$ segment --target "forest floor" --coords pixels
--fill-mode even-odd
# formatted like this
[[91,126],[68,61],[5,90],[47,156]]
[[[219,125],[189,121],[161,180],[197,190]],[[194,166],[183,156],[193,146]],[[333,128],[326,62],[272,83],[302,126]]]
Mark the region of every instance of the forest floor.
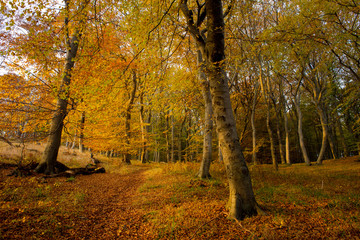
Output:
[[44,181],[37,175],[22,177],[5,176],[14,168],[5,158],[0,158],[0,194],[0,239],[360,239],[360,167],[359,156],[334,160],[326,160],[322,166],[305,166],[304,164],[280,165],[278,173],[269,165],[250,166],[254,189],[258,203],[264,208],[266,215],[247,218],[240,222],[228,219],[226,205],[228,194],[228,187],[223,164],[215,163],[211,167],[213,178],[209,180],[200,180],[194,177],[200,163],[152,164],[141,164],[135,161],[129,166],[120,164],[114,159],[104,163],[107,173],[69,177],[49,178]]

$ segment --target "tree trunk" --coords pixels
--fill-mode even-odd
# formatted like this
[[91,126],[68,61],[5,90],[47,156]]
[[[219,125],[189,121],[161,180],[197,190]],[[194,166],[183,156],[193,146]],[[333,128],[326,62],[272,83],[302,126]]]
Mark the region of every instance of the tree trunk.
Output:
[[291,164],[290,153],[290,142],[288,122],[288,117],[286,109],[286,104],[284,96],[282,97],[283,103],[283,109],[284,119],[285,137],[285,153],[286,163],[290,165]]
[[180,7],[186,19],[189,31],[195,40],[205,59],[210,86],[213,110],[217,133],[219,137],[220,145],[228,178],[230,194],[229,195],[229,218],[242,219],[247,216],[251,216],[256,215],[259,209],[254,196],[250,175],[241,149],[230,99],[228,83],[224,70],[225,55],[224,20],[222,4],[222,0],[206,0],[205,5],[207,20],[207,38],[205,38],[198,28],[202,22],[202,18],[197,19],[198,23],[194,23],[192,11],[188,10],[187,0],[182,0]]
[[142,148],[140,151],[139,159],[142,163],[146,163],[147,162],[146,155],[147,149],[146,142],[145,131],[146,133],[146,128],[144,125],[144,114],[143,97],[143,92],[140,96],[140,117],[139,115],[140,121],[141,136],[142,142]]
[[[60,89],[57,99],[56,111],[51,121],[49,136],[47,142],[41,161],[35,170],[37,173],[43,172],[46,174],[55,174],[55,165],[57,158],[59,149],[61,142],[61,137],[64,123],[63,122],[67,114],[67,107],[69,95],[69,88],[71,80],[71,76],[75,61],[78,49],[80,36],[79,31],[76,31],[71,39],[67,39],[68,49],[66,58],[66,62],[64,70],[64,74],[63,78],[61,82]],[[67,17],[64,22],[68,23],[69,19]],[[68,9],[68,3],[66,2],[67,7]]]
[[127,147],[126,152],[125,152],[123,161],[127,164],[131,164],[131,155],[129,151],[130,147],[130,141],[131,135],[130,130],[131,112],[134,103],[137,86],[137,78],[135,70],[133,73],[132,79],[133,87],[130,96],[130,100],[126,110],[125,127],[125,142]]
[[174,123],[174,117],[172,114],[170,118],[171,122],[171,162],[175,163],[176,162],[174,152],[175,151],[174,146],[175,145],[174,138],[174,128],[175,130]]
[[281,164],[285,164],[284,151],[284,149],[282,141],[282,137],[280,127],[280,122],[279,124],[280,119],[278,115],[276,114],[277,115],[276,120],[276,129],[278,140],[279,145],[279,149]]
[[203,178],[211,178],[210,171],[210,166],[212,158],[212,134],[213,128],[212,115],[213,115],[210,90],[209,82],[207,80],[204,70],[204,62],[202,56],[201,51],[198,51],[199,79],[201,82],[202,89],[205,108],[204,127],[203,151],[203,154],[201,163],[200,168],[198,173],[198,177]]
[[294,103],[298,117],[298,128],[299,142],[303,157],[304,160],[307,165],[310,166],[311,164],[311,162],[308,156],[306,147],[304,142],[304,138],[302,128],[302,114],[300,106],[300,101],[301,97],[300,90],[296,94]]
[[316,106],[320,119],[322,130],[322,143],[321,147],[317,160],[317,164],[322,164],[326,148],[328,135],[328,131],[326,118],[324,113],[320,106],[317,103]]
[[83,141],[84,137],[84,133],[85,117],[85,112],[83,111],[81,116],[80,125],[80,129],[79,144],[79,150],[80,152],[84,152],[84,146]]
[[169,114],[166,114],[165,118],[166,124],[166,130],[165,134],[166,140],[166,162],[169,163],[171,159],[170,142],[169,130],[170,126],[169,121],[170,121]]
[[186,116],[185,116],[183,121],[182,122],[179,130],[178,145],[178,161],[182,162],[183,161],[182,152],[182,134],[184,126],[186,120]]
[[256,106],[258,90],[258,84],[255,84],[254,96],[252,104],[251,117],[252,136],[252,161],[254,165],[257,165],[258,163],[257,158],[256,137],[256,133],[255,118]]
[[265,83],[264,85],[262,66],[262,62],[260,54],[258,57],[259,67],[259,80],[263,94],[264,100],[266,102],[267,106],[267,113],[266,124],[269,137],[271,154],[272,162],[273,166],[276,171],[278,170],[278,165],[275,153],[275,147],[273,133],[271,127],[270,121],[271,105],[269,93],[270,91],[270,86],[268,78],[265,86]]
[[75,149],[76,147],[77,134],[77,130],[75,128],[75,132],[73,140],[71,149]]
[[267,113],[266,124],[269,137],[270,145],[270,146],[272,161],[273,166],[276,171],[278,170],[278,165],[275,152],[275,146],[273,134],[271,127],[270,120],[270,105],[269,103],[267,109]]
[[[267,82],[267,87],[269,96],[271,93],[271,97],[274,108],[276,121],[276,132],[278,140],[279,148],[280,159],[282,164],[285,164],[284,150],[282,141],[282,137],[281,133],[280,124],[281,116],[280,118],[281,112],[281,103],[280,105],[280,109],[278,109],[276,101],[273,95],[271,87],[270,88],[269,76],[266,78]],[[280,92],[282,92],[282,86],[280,86]]]
[[223,156],[220,145],[220,141],[218,139],[218,158],[219,162],[223,162]]
[[224,72],[223,67],[225,56],[224,50],[225,46],[224,33],[224,23],[222,5],[222,0],[206,0],[205,5],[207,16],[207,20],[208,34],[206,44],[206,55],[208,75],[210,84],[210,89],[213,105],[214,117],[223,155],[229,183],[230,194],[229,199],[229,205],[230,209],[229,218],[242,219],[247,216],[252,216],[257,214],[257,204],[254,195],[250,176],[240,145],[233,113],[231,105],[230,96],[227,79]]

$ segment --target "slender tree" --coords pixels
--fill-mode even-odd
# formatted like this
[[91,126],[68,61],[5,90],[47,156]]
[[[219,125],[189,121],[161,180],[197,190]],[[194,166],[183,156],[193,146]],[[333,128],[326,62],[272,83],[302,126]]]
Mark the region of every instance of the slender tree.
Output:
[[201,163],[198,175],[198,177],[203,178],[211,178],[210,171],[210,166],[212,158],[212,139],[213,123],[212,116],[213,114],[211,98],[209,82],[208,81],[205,74],[205,68],[203,59],[200,51],[198,51],[198,60],[199,70],[198,77],[201,82],[203,96],[205,108],[204,121],[205,121],[204,128],[203,150],[203,154]]

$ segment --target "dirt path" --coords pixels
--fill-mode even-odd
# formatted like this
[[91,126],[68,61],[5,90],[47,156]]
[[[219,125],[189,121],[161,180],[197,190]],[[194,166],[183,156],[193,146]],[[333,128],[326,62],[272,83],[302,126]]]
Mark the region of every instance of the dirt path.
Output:
[[77,188],[85,190],[86,197],[81,205],[83,206],[82,214],[73,229],[68,233],[72,239],[135,239],[139,238],[143,239],[143,234],[140,238],[138,230],[142,221],[142,214],[132,205],[137,195],[137,190],[144,180],[143,172],[147,169],[140,168],[129,174],[96,174],[89,176],[80,176],[76,178],[75,184]]

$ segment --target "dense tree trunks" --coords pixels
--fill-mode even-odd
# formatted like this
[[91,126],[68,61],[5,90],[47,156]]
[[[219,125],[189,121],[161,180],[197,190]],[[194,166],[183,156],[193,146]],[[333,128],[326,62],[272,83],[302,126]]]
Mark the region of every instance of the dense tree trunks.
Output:
[[[336,135],[336,128],[329,122],[329,118],[326,115],[327,122],[326,126],[328,130],[328,139],[331,152],[332,156],[333,160],[334,159],[338,158],[338,148],[336,142],[337,142]],[[331,129],[328,127],[331,126]]]
[[[271,95],[272,102],[274,107],[276,120],[276,132],[278,140],[279,148],[280,159],[282,164],[285,164],[284,150],[281,133],[280,125],[281,117],[280,118],[281,112],[281,106],[280,104],[280,108],[278,108],[276,100],[274,96],[273,90],[270,85],[270,81],[269,77],[266,78],[267,82],[268,94]],[[280,92],[282,92],[282,85],[280,85]],[[281,100],[280,101],[281,103]]]
[[275,170],[277,171],[278,169],[278,165],[275,153],[275,146],[273,134],[270,122],[271,114],[271,105],[269,93],[270,92],[270,88],[269,79],[267,79],[265,83],[263,77],[263,76],[261,56],[258,56],[259,70],[259,82],[262,90],[263,96],[267,106],[266,125],[269,137],[270,146],[272,163]]
[[165,134],[166,140],[166,162],[168,162],[169,163],[171,159],[170,142],[170,138],[169,133],[170,125],[169,121],[170,121],[169,113],[167,113],[165,118],[166,124],[166,130]]
[[272,162],[273,166],[276,171],[278,170],[278,165],[276,156],[275,151],[275,146],[273,134],[270,121],[270,104],[267,104],[267,109],[266,124],[269,137],[270,146]]
[[339,117],[338,117],[336,122],[337,126],[337,127],[339,131],[340,138],[343,149],[342,148],[343,157],[348,157],[349,155],[349,153],[345,138],[343,128],[340,121]]
[[[67,114],[67,109],[69,94],[69,88],[71,80],[71,75],[75,62],[75,60],[78,50],[80,36],[79,31],[76,31],[71,39],[67,39],[68,49],[66,58],[66,62],[64,70],[64,75],[61,82],[60,86],[60,90],[58,94],[55,114],[53,115],[50,126],[50,130],[48,138],[46,147],[43,154],[41,161],[35,170],[37,172],[43,172],[46,174],[55,174],[55,165],[57,158],[59,149],[61,142],[61,137],[64,123],[63,122]],[[68,24],[68,18],[64,21]],[[68,4],[67,0],[65,4]]]
[[230,190],[229,203],[230,210],[229,217],[237,219],[242,219],[247,216],[252,216],[257,214],[257,204],[254,195],[250,176],[240,145],[233,114],[227,80],[223,68],[225,58],[224,49],[224,26],[222,4],[222,0],[206,0],[205,5],[207,16],[207,22],[208,32],[206,46],[206,58],[208,74],[210,85],[210,89],[213,106],[214,117],[222,151],[228,177]]
[[212,117],[213,113],[211,100],[210,87],[204,71],[204,62],[200,51],[198,51],[198,62],[199,70],[198,77],[201,83],[204,102],[205,107],[204,126],[203,150],[203,154],[201,163],[200,168],[198,173],[198,177],[203,178],[211,178],[210,171],[210,166],[212,158],[212,138],[213,124]]
[[277,105],[274,101],[274,105],[276,112],[276,118],[277,124],[276,122],[277,129],[277,133],[279,145],[279,149],[281,162],[283,164],[287,163],[286,160],[286,149],[284,152],[285,147],[283,143],[283,138],[281,128],[280,129],[281,123],[281,118],[282,114],[286,115],[285,106],[285,100],[283,96],[283,84],[281,81],[279,88],[280,90],[279,95],[280,93],[279,100],[278,108]]
[[278,139],[279,148],[280,158],[282,164],[285,164],[284,149],[284,145],[283,147],[281,132],[280,127],[280,123],[279,122],[280,120],[277,114],[276,121],[276,131]]
[[300,100],[301,96],[300,92],[297,92],[294,103],[298,117],[298,130],[299,142],[303,158],[305,162],[308,166],[311,165],[311,162],[308,156],[306,146],[305,146],[303,133],[302,126],[302,112],[300,106]]

